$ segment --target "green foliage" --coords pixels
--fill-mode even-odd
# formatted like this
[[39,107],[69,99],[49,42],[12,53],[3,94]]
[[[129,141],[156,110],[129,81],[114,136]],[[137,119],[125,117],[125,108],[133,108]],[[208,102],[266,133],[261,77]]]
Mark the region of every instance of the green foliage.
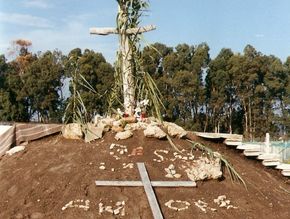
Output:
[[68,58],[65,63],[65,69],[67,77],[71,78],[70,89],[71,93],[71,97],[67,101],[66,114],[65,112],[66,122],[71,121],[85,123],[91,120],[96,113],[103,114],[107,111],[107,104],[105,95],[109,92],[110,87],[112,86],[113,80],[113,69],[111,65],[107,63],[104,57],[100,53],[96,53],[90,50],[85,50],[83,54],[79,48],[73,50],[69,53]]
[[62,86],[61,80],[63,76],[63,70],[62,65],[59,60],[62,59],[62,54],[57,51],[51,52],[49,51],[41,55],[28,66],[21,78],[23,83],[20,93],[18,97],[22,99],[26,99],[29,104],[29,109],[30,119],[33,115],[37,115],[38,121],[44,122],[53,121],[61,121],[61,118],[53,117],[58,114],[60,102],[62,101],[59,94]]
[[[160,43],[146,46],[142,51],[140,45],[141,35],[130,38],[132,49],[132,64],[136,81],[136,96],[139,100],[151,97],[151,105],[165,106],[161,112],[164,119],[170,121],[175,122],[191,130],[212,132],[216,131],[238,133],[243,134],[250,139],[262,138],[267,131],[273,136],[290,133],[290,56],[284,64],[279,58],[272,55],[264,55],[256,50],[253,46],[247,45],[242,54],[235,54],[229,49],[222,49],[215,59],[209,58],[209,47],[204,43],[195,46],[184,44],[180,44],[173,48]],[[7,62],[4,56],[0,56],[0,121],[27,121],[36,120],[46,122],[55,122],[60,121],[66,108],[71,121],[73,120],[72,113],[73,105],[68,103],[75,97],[80,99],[74,101],[83,107],[78,110],[78,115],[84,115],[88,122],[96,113],[105,114],[109,108],[116,108],[121,106],[122,78],[120,74],[120,63],[116,64],[115,76],[113,67],[106,61],[102,54],[89,50],[74,49],[66,56],[62,55],[60,51],[46,52],[37,55],[30,53],[26,47],[19,50],[18,56],[14,60]],[[128,27],[134,27],[138,25],[139,19],[145,9],[140,9],[137,13],[132,9],[134,1],[124,1],[130,9]],[[71,79],[70,92],[63,95],[63,83],[64,78],[70,79],[74,73],[78,79],[74,86]],[[152,114],[160,116],[158,108],[151,107]],[[106,100],[110,98],[115,99],[114,105],[110,105]],[[73,92],[73,85],[77,92]],[[140,7],[139,3],[133,6]]]

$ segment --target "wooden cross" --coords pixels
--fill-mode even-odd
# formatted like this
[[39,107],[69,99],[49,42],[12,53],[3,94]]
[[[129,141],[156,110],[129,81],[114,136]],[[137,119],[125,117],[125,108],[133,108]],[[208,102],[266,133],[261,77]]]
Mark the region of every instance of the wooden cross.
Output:
[[[135,95],[135,83],[134,76],[132,71],[133,69],[130,61],[132,57],[132,53],[131,49],[129,45],[129,35],[136,35],[151,31],[156,29],[156,26],[152,25],[142,27],[130,28],[126,29],[122,27],[119,31],[117,28],[90,28],[90,34],[105,35],[113,34],[117,34],[121,37],[119,37],[120,54],[122,58],[121,63],[121,71],[123,82],[123,91],[124,105],[125,113],[133,116],[136,104]],[[118,16],[118,22],[122,23],[126,23],[128,19],[127,14],[119,4],[119,14],[122,16]]]
[[154,217],[154,219],[164,219],[154,192],[153,187],[196,187],[196,183],[192,181],[150,181],[150,179],[146,170],[144,163],[137,163],[137,166],[141,177],[141,181],[95,181],[96,185],[99,186],[119,186],[132,187],[136,187],[143,186],[145,190],[150,207]]

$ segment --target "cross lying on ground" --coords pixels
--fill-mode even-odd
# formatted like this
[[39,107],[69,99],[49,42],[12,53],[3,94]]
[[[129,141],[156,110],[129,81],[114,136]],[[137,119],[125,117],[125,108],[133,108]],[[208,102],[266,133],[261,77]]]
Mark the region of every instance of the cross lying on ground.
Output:
[[145,163],[137,163],[137,166],[141,177],[141,181],[95,181],[96,185],[99,186],[119,186],[132,187],[136,187],[143,186],[151,209],[154,217],[154,219],[164,219],[154,192],[153,187],[196,187],[196,183],[192,181],[150,181],[146,168],[144,164]]

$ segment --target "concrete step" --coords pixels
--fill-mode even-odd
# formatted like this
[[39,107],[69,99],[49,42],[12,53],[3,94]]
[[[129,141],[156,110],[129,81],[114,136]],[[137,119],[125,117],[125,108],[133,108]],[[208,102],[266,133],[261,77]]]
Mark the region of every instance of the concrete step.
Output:
[[264,153],[260,155],[256,158],[260,160],[277,159],[280,159],[281,155],[272,153]]
[[276,166],[280,164],[280,161],[278,160],[263,160],[262,163],[264,166]]
[[249,149],[254,150],[260,150],[261,149],[261,145],[255,144],[242,144],[238,146],[237,145],[237,149],[242,150],[251,150]]
[[290,170],[284,170],[281,172],[283,176],[285,176],[290,177]]
[[228,146],[236,147],[242,145],[242,142],[238,141],[231,141],[225,140],[225,142],[224,143]]
[[290,171],[290,164],[283,163],[279,165],[275,168],[278,169]]
[[261,153],[262,155],[262,152],[257,150],[253,151],[255,150],[247,151],[249,150],[246,150],[242,153],[246,156],[252,157],[256,157],[260,155]]

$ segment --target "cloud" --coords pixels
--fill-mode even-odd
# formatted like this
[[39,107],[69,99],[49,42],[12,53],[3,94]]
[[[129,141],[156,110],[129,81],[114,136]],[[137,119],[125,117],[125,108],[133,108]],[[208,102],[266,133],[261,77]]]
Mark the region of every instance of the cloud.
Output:
[[41,17],[33,16],[29,14],[12,13],[8,13],[0,12],[0,22],[3,23],[7,23],[17,25],[34,27],[39,28],[52,28],[53,26],[51,22],[47,19]]
[[264,38],[266,36],[263,34],[255,34],[255,37],[258,38]]
[[75,48],[87,49],[91,49],[95,51],[100,52],[106,57],[107,61],[113,63],[115,59],[116,51],[118,47],[118,40],[117,36],[106,37],[98,36],[90,36],[89,31],[90,26],[83,21],[82,20],[82,16],[76,16],[75,19],[65,19],[59,22],[58,25],[52,28],[48,28],[28,29],[20,31],[16,33],[7,33],[0,37],[0,55],[1,53],[5,54],[9,45],[8,43],[16,39],[27,39],[32,41],[32,51],[35,53],[39,51],[46,52],[44,51],[50,50],[59,49],[65,54]]
[[[88,33],[92,23],[100,24],[103,21],[103,17],[93,14],[82,14],[68,15],[63,17],[54,23],[53,27],[49,28],[23,28],[19,27],[17,31],[5,31],[5,33],[1,31],[1,18],[4,14],[0,12],[0,53],[6,54],[10,42],[16,39],[26,39],[32,41],[32,50],[35,54],[39,51],[44,52],[48,50],[60,49],[65,55],[74,48],[89,49],[102,53],[111,64],[115,61],[116,51],[118,48],[118,36],[104,36],[106,37],[91,35]],[[52,26],[49,20],[45,20],[42,25],[38,24],[38,26]],[[9,15],[10,19],[13,16]]]
[[23,0],[23,5],[26,7],[31,8],[35,8],[46,9],[51,7],[51,5],[45,0],[25,0],[24,2]]

